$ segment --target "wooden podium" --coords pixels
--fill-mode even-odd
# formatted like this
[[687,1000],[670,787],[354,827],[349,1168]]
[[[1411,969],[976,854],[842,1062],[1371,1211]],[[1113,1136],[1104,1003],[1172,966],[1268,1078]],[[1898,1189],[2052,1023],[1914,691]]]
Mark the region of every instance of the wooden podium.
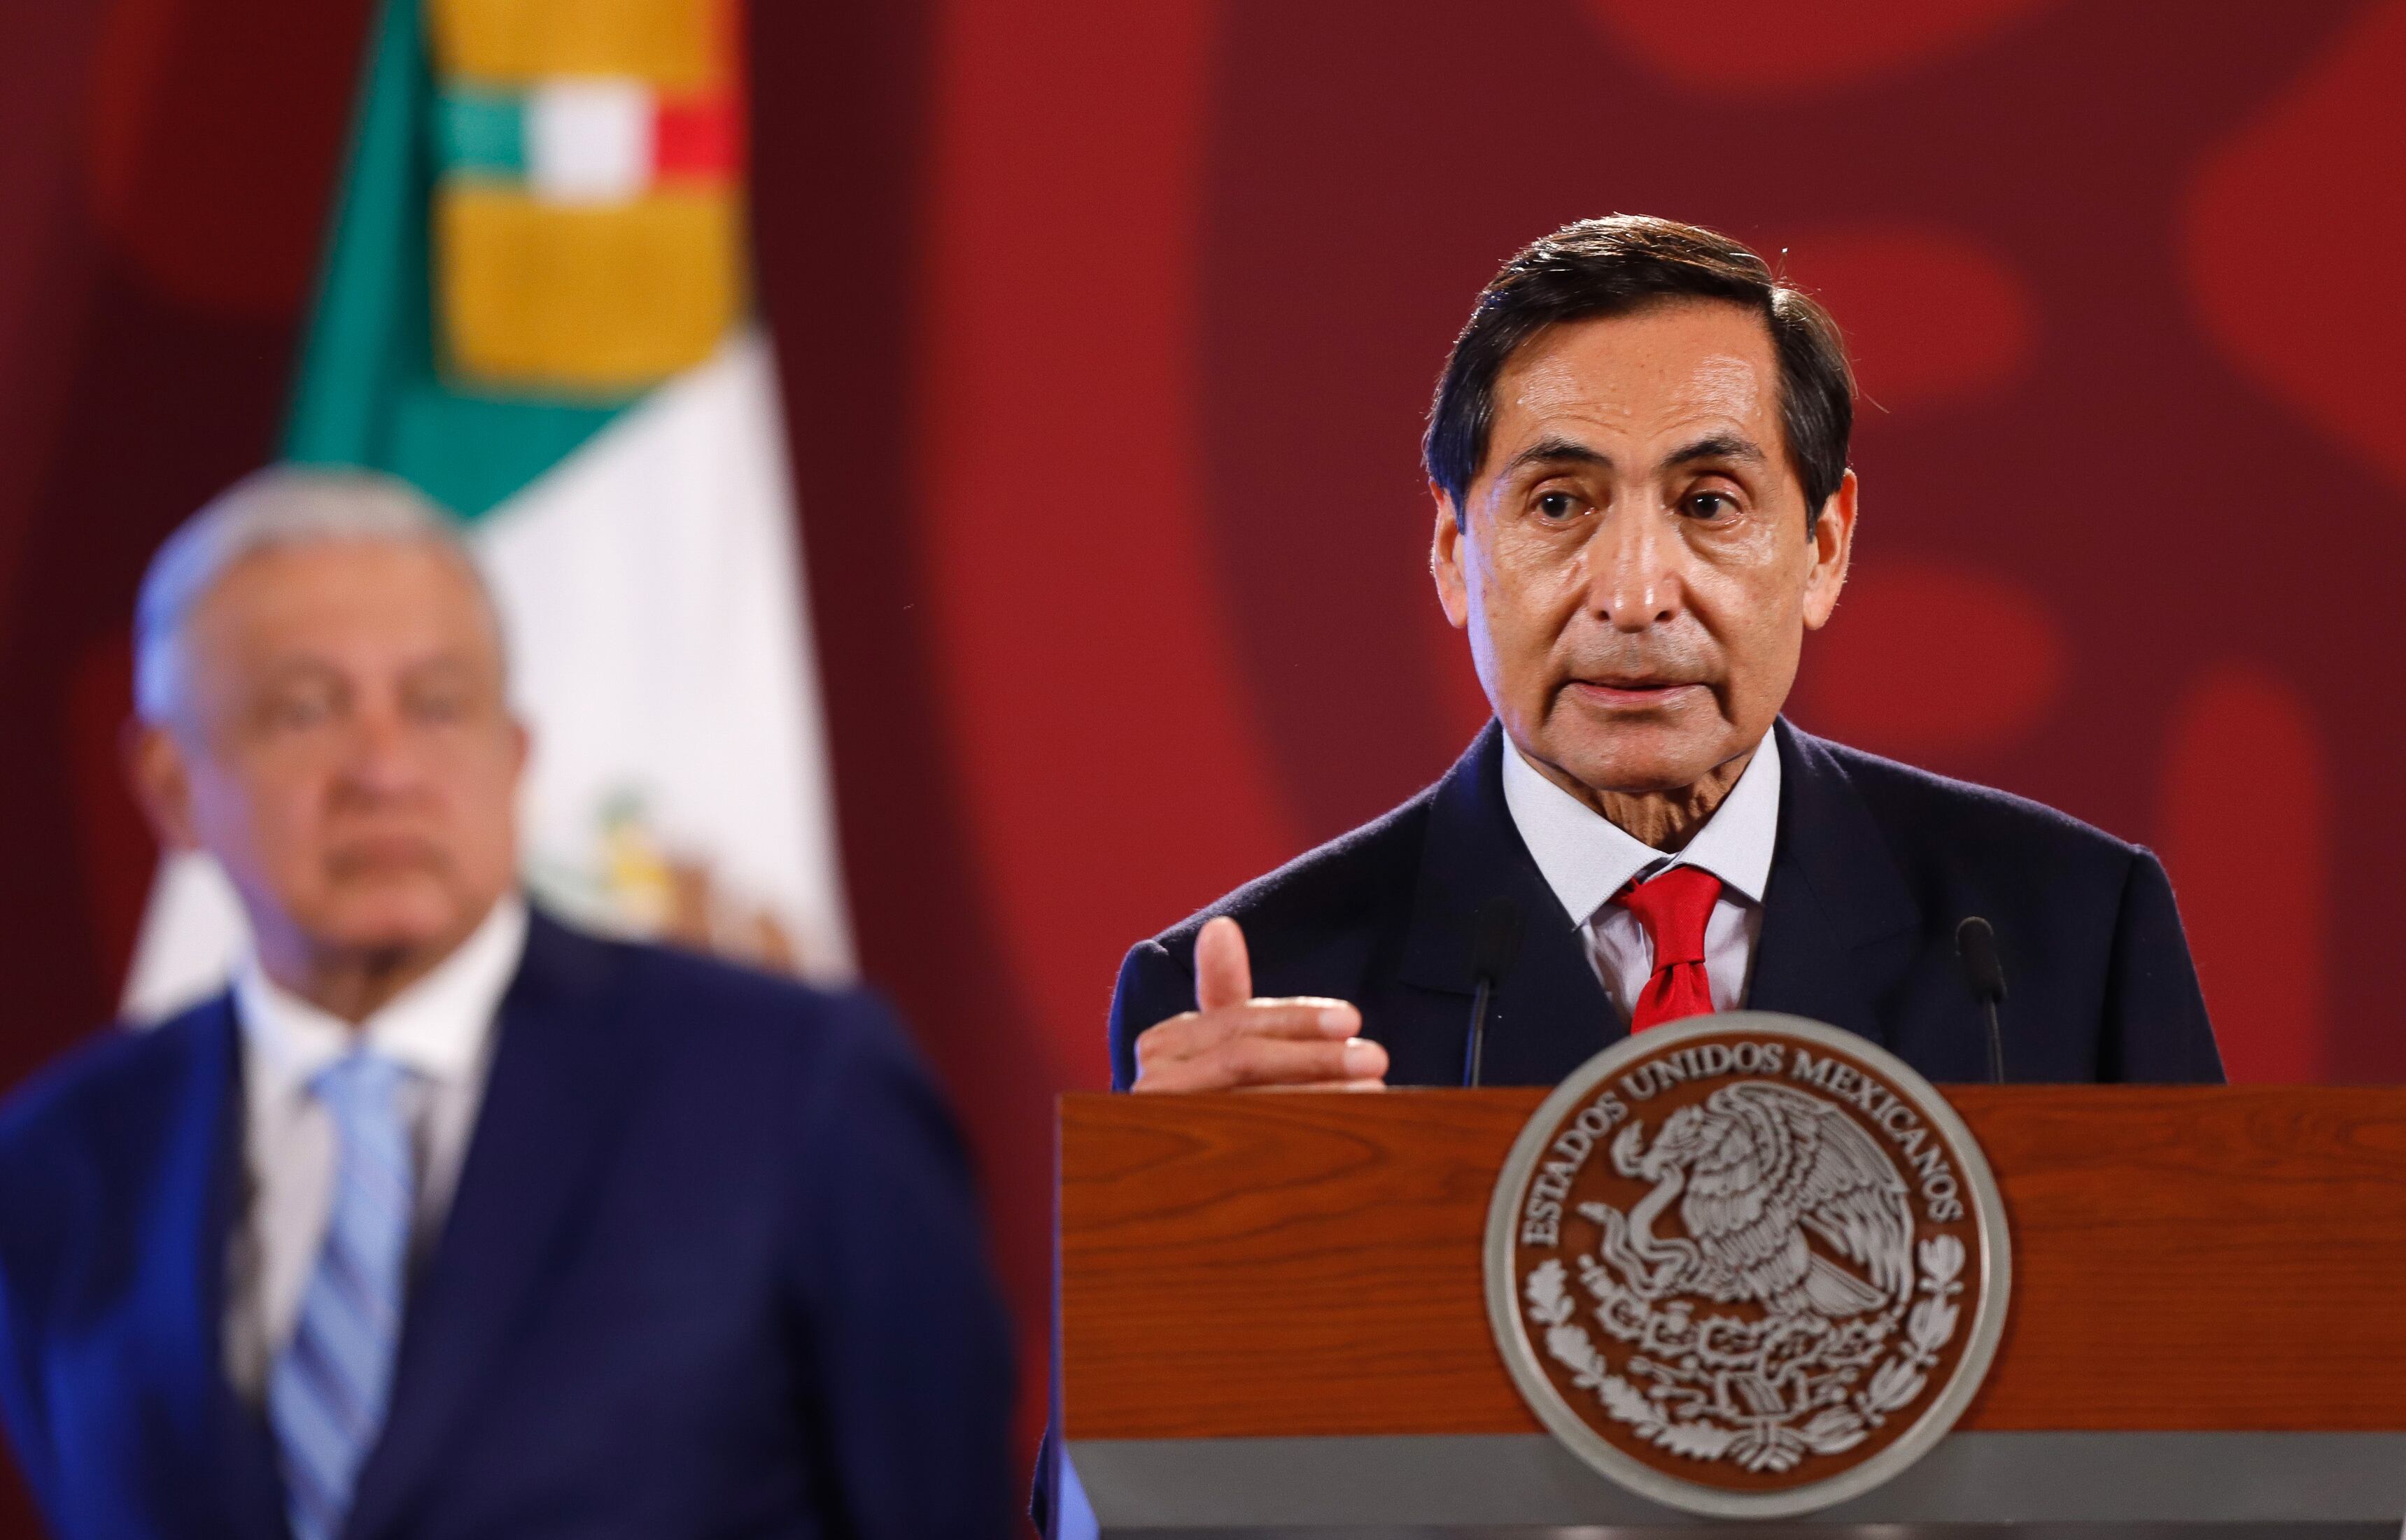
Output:
[[1543,1093],[1535,1090],[1065,1097],[1060,1109],[1056,1336],[1063,1535],[1531,1535],[1632,1531],[1932,1533],[1982,1524],[2059,1534],[2398,1536],[2406,1515],[2406,1088],[1946,1087],[1994,1166],[2012,1222],[2015,1278],[2004,1337],[1983,1388],[1950,1435],[1888,1486],[1799,1522],[1695,1519],[1624,1492],[1558,1446],[1521,1402],[1491,1339],[1482,1290],[1480,1239],[1498,1167]]

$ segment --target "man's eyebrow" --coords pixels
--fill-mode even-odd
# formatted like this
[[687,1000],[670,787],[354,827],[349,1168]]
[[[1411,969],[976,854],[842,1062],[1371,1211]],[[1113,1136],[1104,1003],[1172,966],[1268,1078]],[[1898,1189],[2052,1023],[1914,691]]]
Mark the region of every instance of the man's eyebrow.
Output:
[[272,680],[299,675],[340,675],[341,670],[329,659],[309,653],[296,653],[269,658],[261,671],[262,676]]
[[1525,466],[1537,463],[1591,465],[1609,469],[1613,463],[1609,457],[1591,447],[1567,439],[1550,437],[1539,441],[1513,456],[1504,468],[1503,473],[1507,475]]
[[1664,461],[1665,466],[1679,466],[1701,460],[1725,460],[1745,462],[1760,466],[1769,465],[1769,458],[1761,447],[1746,437],[1734,434],[1719,434],[1697,440],[1667,456]]

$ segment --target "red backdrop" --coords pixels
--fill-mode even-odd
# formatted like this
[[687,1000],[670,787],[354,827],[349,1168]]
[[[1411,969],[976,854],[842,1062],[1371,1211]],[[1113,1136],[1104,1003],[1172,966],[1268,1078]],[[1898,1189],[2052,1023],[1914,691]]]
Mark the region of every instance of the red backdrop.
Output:
[[[1428,594],[1415,442],[1432,376],[1472,293],[1504,254],[1566,219],[1621,208],[1717,223],[1771,252],[1833,304],[1860,355],[1865,511],[1855,578],[1835,624],[1811,645],[1794,713],[1814,729],[2041,798],[2164,853],[2230,1062],[2242,1079],[2399,1080],[2406,1053],[2379,964],[2406,918],[2397,668],[2406,635],[2406,293],[2391,271],[2406,243],[2406,2],[2155,0],[1655,4],[1621,0],[825,3],[755,7],[757,213],[763,303],[781,337],[853,902],[867,968],[908,1010],[953,1085],[984,1156],[1001,1252],[1040,1376],[1053,1091],[1103,1082],[1102,1014],[1119,952],[1230,885],[1400,799],[1448,764],[1482,713],[1460,647]],[[273,445],[357,65],[367,0],[58,0],[0,8],[0,970],[11,987],[0,1081],[15,1080],[108,1012],[152,857],[112,770],[133,584],[158,537]]]

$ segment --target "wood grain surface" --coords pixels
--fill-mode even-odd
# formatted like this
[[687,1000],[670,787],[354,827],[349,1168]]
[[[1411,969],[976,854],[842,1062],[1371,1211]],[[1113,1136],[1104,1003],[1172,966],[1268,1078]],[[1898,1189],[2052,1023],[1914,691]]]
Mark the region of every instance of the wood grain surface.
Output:
[[[1064,1097],[1060,1116],[1059,1307],[1065,1420],[1070,1438],[1539,1432],[1505,1373],[1486,1326],[1479,1250],[1491,1184],[1539,1091]],[[2006,1335],[1983,1392],[1958,1426],[1981,1429],[2406,1430],[2406,1088],[1947,1087],[1998,1173],[2012,1224],[2016,1273]]]

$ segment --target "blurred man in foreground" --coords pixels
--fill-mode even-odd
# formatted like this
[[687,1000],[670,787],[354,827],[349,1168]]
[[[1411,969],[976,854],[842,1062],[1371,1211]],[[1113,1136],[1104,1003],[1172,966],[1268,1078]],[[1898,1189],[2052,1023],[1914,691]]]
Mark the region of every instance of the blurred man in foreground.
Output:
[[[1889,762],[1805,735],[1781,717],[1806,635],[1833,617],[1851,554],[1859,491],[1847,459],[1853,381],[1835,324],[1727,236],[1666,220],[1618,216],[1566,227],[1518,254],[1482,292],[1440,378],[1423,456],[1435,509],[1431,566],[1446,617],[1465,631],[1495,719],[1439,784],[1391,813],[1234,894],[1127,954],[1111,1017],[1115,1083],[1140,1091],[1279,1084],[1461,1084],[1477,1057],[1488,1083],[1551,1084],[1613,1040],[1663,1021],[1742,1006],[1819,1018],[1883,1043],[1933,1080],[1988,1078],[1983,1001],[1957,954],[1965,921],[1988,921],[2012,991],[2002,1035],[2004,1075],[2030,1081],[2219,1081],[2221,1068],[2168,881],[2152,855],[2039,805]],[[1482,1057],[1467,1051],[1479,973],[1493,985]]]
[[515,797],[528,744],[507,706],[502,632],[476,574],[442,518],[397,484],[357,474],[277,470],[240,485],[178,531],[146,578],[137,625],[137,790],[164,843],[215,854],[239,891],[256,943],[229,992],[149,1032],[112,1033],[46,1072],[0,1112],[0,1397],[25,1476],[62,1536],[871,1535],[901,1540],[1003,1533],[1010,1517],[1008,1342],[955,1128],[888,1014],[867,994],[815,992],[683,954],[579,935],[530,908],[516,891]]

